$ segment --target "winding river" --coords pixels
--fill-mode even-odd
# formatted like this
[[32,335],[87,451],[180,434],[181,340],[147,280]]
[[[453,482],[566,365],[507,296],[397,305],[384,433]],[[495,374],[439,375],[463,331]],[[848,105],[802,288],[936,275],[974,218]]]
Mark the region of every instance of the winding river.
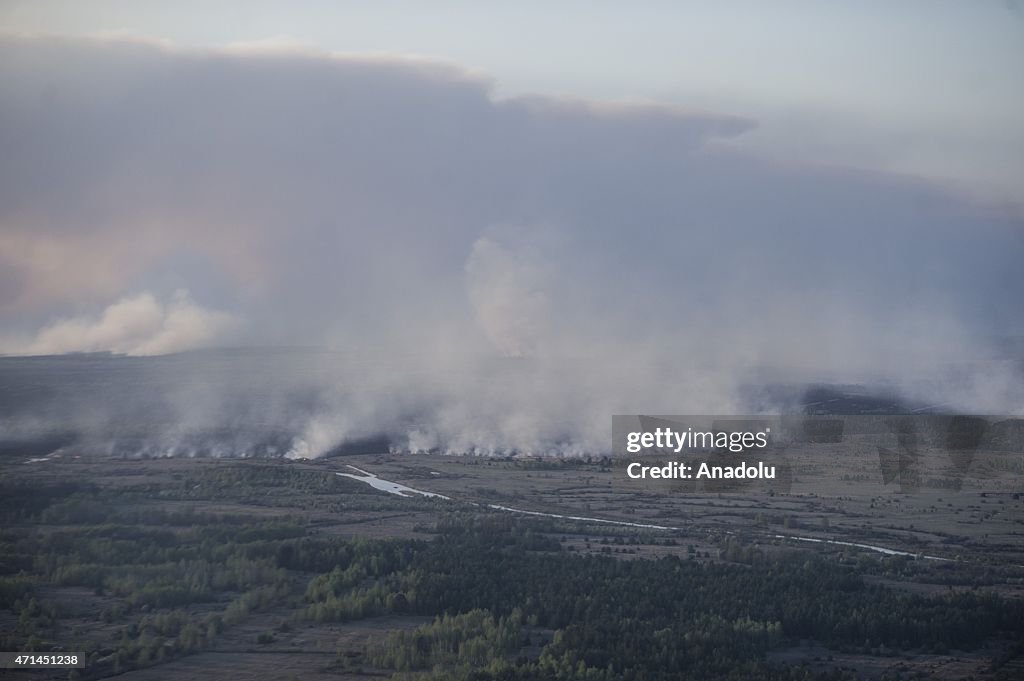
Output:
[[[360,481],[380,490],[403,497],[409,497],[417,495],[452,501],[451,497],[432,492],[417,489],[381,478],[374,474],[348,464],[357,474],[337,472],[336,475]],[[486,507],[494,510],[518,514],[648,529],[671,531],[682,530],[683,528],[653,524],[640,523],[583,516],[576,516],[521,509],[495,504],[486,504]],[[771,538],[813,543],[852,547],[876,552],[892,556],[905,556],[937,561],[951,561],[952,559],[893,549],[875,545],[837,540],[815,538],[792,535],[774,534]]]

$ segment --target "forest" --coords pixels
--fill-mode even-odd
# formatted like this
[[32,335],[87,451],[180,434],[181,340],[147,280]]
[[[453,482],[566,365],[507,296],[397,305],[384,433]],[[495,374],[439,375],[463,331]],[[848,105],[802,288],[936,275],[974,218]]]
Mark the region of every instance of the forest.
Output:
[[[882,556],[842,562],[808,551],[764,552],[738,538],[723,539],[716,561],[697,560],[693,553],[637,560],[615,550],[627,528],[604,528],[607,553],[564,551],[560,534],[574,528],[557,519],[517,516],[466,506],[442,507],[433,526],[420,528],[421,538],[350,538],[320,533],[307,512],[329,503],[339,513],[380,506],[399,509],[438,502],[372,494],[332,475],[284,468],[226,464],[207,468],[155,489],[146,481],[116,488],[95,482],[66,480],[31,490],[4,483],[0,493],[0,610],[5,611],[0,639],[2,650],[81,650],[90,662],[85,669],[69,671],[68,678],[100,678],[218,648],[223,635],[258,613],[279,613],[278,629],[259,634],[254,646],[269,644],[289,630],[394,615],[419,616],[424,624],[383,633],[357,649],[339,649],[330,665],[341,673],[386,673],[398,678],[449,679],[772,679],[855,678],[853,671],[837,668],[824,672],[770,661],[769,653],[810,639],[832,651],[880,656],[973,649],[992,641],[1004,641],[1004,660],[1014,657],[1013,642],[1024,640],[1024,603],[975,588],[921,596],[866,580],[865,573],[898,574],[930,569],[919,560]],[[199,511],[190,503],[205,493],[255,504],[273,515]],[[103,608],[83,614],[53,595],[61,589],[86,589]],[[1001,674],[997,657],[990,672]]]

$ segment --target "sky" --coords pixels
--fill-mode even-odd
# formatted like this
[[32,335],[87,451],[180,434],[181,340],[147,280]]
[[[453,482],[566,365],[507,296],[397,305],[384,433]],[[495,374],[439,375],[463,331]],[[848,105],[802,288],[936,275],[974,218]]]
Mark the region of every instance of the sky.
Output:
[[[346,358],[345,379],[322,386],[332,405],[307,423],[309,450],[321,452],[348,434],[371,434],[394,422],[396,395],[416,406],[432,430],[405,433],[406,439],[464,451],[540,451],[566,442],[603,443],[612,413],[729,413],[752,377],[770,375],[784,380],[883,381],[974,411],[1024,413],[1022,378],[1006,366],[1006,337],[1024,335],[1024,194],[1023,20],[1015,3],[982,2],[468,3],[40,2],[0,5],[0,354],[49,354],[102,351],[149,356],[207,347],[300,345],[334,348]],[[519,370],[493,377],[494,360],[518,362]]]
[[467,2],[268,2],[264,1],[174,2],[119,0],[77,2],[37,0],[0,3],[0,29],[82,35],[119,33],[163,39],[182,46],[209,47],[258,42],[291,42],[330,51],[422,55],[444,59],[488,75],[498,95],[538,94],[613,100],[650,100],[755,117],[759,128],[741,141],[746,148],[779,157],[924,175],[992,201],[1024,202],[1019,177],[1024,176],[1024,92],[1020,75],[1024,62],[1024,8],[1013,0],[812,1],[649,2],[629,3],[586,1],[491,3]]

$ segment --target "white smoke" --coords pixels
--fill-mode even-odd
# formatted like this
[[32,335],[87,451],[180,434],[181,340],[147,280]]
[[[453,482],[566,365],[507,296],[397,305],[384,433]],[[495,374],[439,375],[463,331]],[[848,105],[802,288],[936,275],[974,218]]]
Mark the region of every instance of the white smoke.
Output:
[[513,251],[489,237],[482,237],[473,244],[466,266],[469,298],[474,308],[479,323],[498,352],[504,357],[526,357],[536,354],[539,345],[546,334],[551,312],[545,288],[550,276],[540,265]]
[[168,301],[162,302],[150,293],[146,292],[124,298],[109,305],[97,316],[81,316],[58,320],[42,328],[35,337],[24,343],[10,346],[5,351],[10,354],[37,355],[49,355],[73,352],[109,352],[128,355],[159,355],[200,348],[222,340],[238,326],[238,321],[233,315],[199,306],[191,300],[187,291],[177,290]]
[[[189,50],[134,41],[0,35],[0,318],[3,336],[26,335],[8,351],[39,353],[104,350],[127,354],[158,354],[217,344],[328,346],[336,353],[299,361],[255,382],[228,386],[234,365],[220,373],[197,369],[183,377],[157,411],[170,441],[225,425],[238,430],[255,423],[297,434],[291,456],[315,456],[344,443],[385,434],[402,450],[549,453],[602,449],[614,413],[727,413],[742,409],[742,386],[773,369],[775,381],[883,381],[999,411],[1020,409],[1020,372],[974,371],[947,381],[957,360],[989,357],[991,337],[1024,333],[1019,291],[1024,290],[1024,228],[1019,218],[962,200],[936,185],[901,176],[773,162],[720,142],[755,130],[757,121],[661,106],[497,97],[487,79],[448,64],[390,56],[367,58],[284,49]],[[95,430],[133,420],[92,401],[80,421]],[[181,286],[196,294],[164,300],[151,293]],[[234,405],[254,394],[261,402],[241,411]]]

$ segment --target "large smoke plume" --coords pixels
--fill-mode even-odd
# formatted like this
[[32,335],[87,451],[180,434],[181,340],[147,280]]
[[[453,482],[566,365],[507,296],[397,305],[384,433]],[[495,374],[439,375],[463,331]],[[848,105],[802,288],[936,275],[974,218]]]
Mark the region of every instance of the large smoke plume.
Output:
[[[252,384],[196,369],[159,403],[159,451],[172,453],[198,432],[257,425],[288,433],[272,452],[316,456],[347,442],[384,435],[399,448],[483,452],[581,452],[607,449],[613,413],[720,413],[751,408],[743,386],[767,382],[841,381],[883,383],[959,410],[1001,413],[1024,411],[1018,351],[1007,351],[1002,339],[1024,333],[1019,297],[1024,290],[1024,225],[1018,213],[974,204],[924,181],[878,173],[774,163],[745,154],[734,143],[757,122],[651,104],[615,104],[542,98],[497,99],[486,78],[453,65],[421,59],[350,56],[277,49],[186,50],[140,41],[5,35],[0,40],[0,333],[6,352],[53,353],[80,351],[157,354],[220,344],[329,347],[301,367],[276,368]],[[8,431],[59,421],[106,434],[124,422],[124,411],[70,402],[4,417]]]

